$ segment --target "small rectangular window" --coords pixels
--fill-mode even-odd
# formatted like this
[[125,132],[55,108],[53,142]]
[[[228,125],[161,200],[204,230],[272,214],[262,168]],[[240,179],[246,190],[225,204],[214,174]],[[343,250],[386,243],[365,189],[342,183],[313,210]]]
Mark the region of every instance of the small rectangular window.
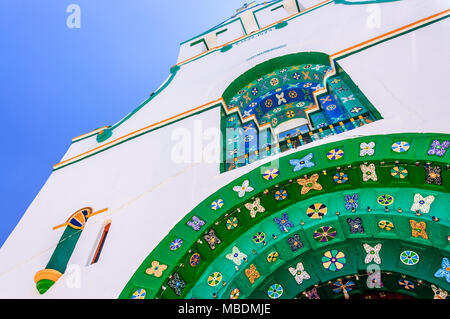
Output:
[[111,221],[108,221],[104,226],[101,234],[100,239],[94,252],[93,257],[90,263],[91,264],[98,262],[100,255],[102,251],[103,247],[111,225]]

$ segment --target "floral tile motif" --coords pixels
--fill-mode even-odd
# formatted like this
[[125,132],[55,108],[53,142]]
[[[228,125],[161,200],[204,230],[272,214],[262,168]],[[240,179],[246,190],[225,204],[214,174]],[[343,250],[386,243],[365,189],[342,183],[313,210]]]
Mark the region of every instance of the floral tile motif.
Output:
[[442,260],[441,264],[441,268],[436,271],[434,275],[434,277],[439,278],[445,278],[448,283],[450,283],[450,262],[448,258],[444,257]]
[[364,228],[362,225],[362,221],[360,217],[356,217],[355,219],[349,218],[347,218],[347,222],[350,228],[350,232],[353,234],[360,233],[364,233]]
[[367,155],[368,156],[373,156],[375,151],[374,152],[375,142],[372,141],[368,143],[362,142],[360,145],[360,156],[362,157]]
[[314,204],[309,206],[306,211],[307,216],[312,219],[320,219],[324,217],[327,213],[328,208],[327,207],[325,204],[320,203],[316,203]]
[[323,226],[315,230],[313,237],[316,241],[321,242],[327,242],[335,238],[337,234],[337,232],[335,228],[330,226]]
[[285,199],[286,199],[288,194],[286,190],[282,189],[283,190],[277,190],[274,195],[274,196],[276,200],[281,201]]
[[414,220],[410,220],[410,224],[412,229],[412,236],[418,238],[416,237],[421,237],[424,239],[428,239],[428,236],[426,232],[426,223],[422,221],[420,222],[418,222]]
[[229,218],[226,222],[226,227],[228,230],[232,230],[236,228],[238,226],[238,222],[239,223],[237,218],[236,217],[233,217]]
[[212,287],[214,287],[218,285],[222,280],[222,274],[219,272],[215,272],[209,276],[207,280],[208,285]]
[[273,219],[276,224],[280,227],[280,230],[286,232],[288,227],[289,228],[294,227],[294,224],[290,221],[287,213],[283,213],[281,218],[277,217],[276,217]]
[[322,258],[322,264],[324,268],[330,271],[335,272],[341,270],[345,265],[347,261],[345,254],[342,252],[334,249],[325,252]]
[[178,273],[174,273],[173,276],[169,277],[169,279],[168,284],[170,288],[172,288],[176,295],[179,296],[181,295],[182,289],[184,289],[185,285],[185,283],[180,277]]
[[198,265],[200,261],[200,255],[199,253],[195,253],[193,254],[192,254],[189,260],[189,263],[191,267],[195,267],[198,266]]
[[394,143],[393,143],[391,147],[393,151],[399,153],[406,152],[409,150],[410,146],[410,145],[408,142],[404,141],[398,141]]
[[414,202],[410,210],[414,212],[419,211],[423,213],[429,213],[430,207],[433,202],[435,198],[433,195],[428,195],[430,196],[424,197],[418,193],[417,192],[414,196]]
[[364,182],[366,182],[370,180],[375,181],[377,181],[376,167],[375,164],[372,163],[368,165],[362,164],[360,166],[361,170],[363,175],[362,176]]
[[351,291],[355,287],[355,283],[351,280],[347,280],[343,281],[340,277],[338,280],[333,283],[333,288],[332,288],[334,293],[340,293],[344,292],[344,289],[347,292]]
[[235,186],[234,185],[233,190],[237,192],[239,197],[244,197],[245,193],[247,192],[251,192],[255,189],[249,185],[249,181],[248,180],[244,180],[241,186]]
[[399,257],[402,263],[409,266],[414,265],[415,265],[419,262],[420,258],[418,254],[415,252],[410,250],[406,250],[402,252],[401,252]]
[[378,227],[381,229],[388,231],[390,231],[395,228],[394,224],[391,221],[387,220],[381,220],[380,222],[379,220]]
[[216,235],[214,230],[212,228],[208,233],[204,235],[204,238],[208,244],[211,250],[214,250],[216,246],[216,244],[220,244],[221,243],[221,239]]
[[338,184],[342,184],[347,182],[348,180],[348,175],[346,173],[342,172],[337,172],[333,177],[333,181]]
[[440,299],[442,300],[447,298],[448,294],[448,292],[432,284],[431,287],[434,294],[433,300],[434,299]]
[[397,179],[405,179],[408,175],[409,174],[407,169],[401,166],[394,166],[391,170],[390,175]]
[[261,213],[265,211],[265,208],[260,204],[260,200],[261,199],[257,198],[252,202],[254,203],[246,203],[244,206],[249,210],[251,218],[255,218],[256,217],[256,213],[261,212]]
[[399,285],[403,287],[403,288],[407,290],[411,290],[415,289],[415,287],[414,283],[408,280],[404,279],[400,279],[398,282]]
[[280,173],[278,169],[274,168],[273,169],[269,169],[264,172],[263,174],[263,178],[267,180],[271,180],[277,178],[279,174]]
[[305,291],[305,296],[309,299],[320,299],[320,297],[318,293],[317,288],[314,287],[314,288],[308,291]]
[[170,250],[174,251],[180,248],[183,242],[183,240],[179,238],[178,238],[174,240],[173,240],[170,245]]
[[230,299],[239,299],[240,291],[238,288],[234,288],[231,292],[230,295]]
[[151,266],[151,267],[146,269],[145,272],[146,274],[155,276],[156,277],[161,277],[164,271],[165,270],[167,269],[167,265],[161,264],[157,261],[152,261]]
[[253,242],[258,243],[256,244],[263,243],[265,242],[265,236],[266,236],[264,232],[259,232],[255,233],[252,237]]
[[350,210],[357,209],[358,207],[358,194],[357,193],[350,195],[351,194],[345,195],[345,199],[346,203],[345,204],[345,208]]
[[270,286],[267,292],[268,296],[272,299],[277,299],[281,297],[284,291],[282,286],[281,285],[276,283]]
[[269,253],[266,258],[269,263],[275,262],[278,258],[279,256],[278,252],[274,251],[270,253]]
[[288,268],[288,270],[294,278],[298,285],[302,284],[303,280],[307,280],[310,279],[310,275],[304,270],[304,267],[302,263],[300,261],[296,266],[295,268],[291,267]]
[[441,157],[445,155],[447,149],[450,145],[450,141],[446,140],[441,143],[439,140],[433,140],[431,144],[427,153],[429,155],[435,155]]
[[251,263],[250,268],[245,269],[245,274],[249,280],[252,285],[253,285],[256,279],[260,277],[260,274],[256,268],[256,267],[253,263],[252,265]]
[[299,249],[303,247],[303,243],[301,242],[300,237],[298,234],[295,234],[287,240],[289,245],[290,245],[292,251],[295,252]]
[[193,230],[198,231],[205,223],[206,222],[200,219],[196,216],[194,216],[196,215],[192,216],[192,220],[187,222],[187,225],[191,227],[192,227]]
[[303,178],[297,179],[297,183],[301,186],[302,186],[301,190],[301,194],[303,195],[307,193],[312,189],[317,190],[323,190],[322,185],[317,182],[319,176],[317,173],[310,176],[312,177],[309,178]]
[[425,181],[427,182],[425,183],[432,184],[440,185],[442,184],[441,171],[441,167],[439,166],[427,166],[425,167],[426,173],[427,175]]
[[315,166],[315,165],[311,160],[313,157],[313,153],[309,153],[301,159],[295,159],[289,160],[289,164],[293,166],[294,166],[293,171],[296,172],[304,168],[309,168]]
[[232,252],[226,255],[225,257],[230,260],[238,266],[241,265],[241,264],[243,260],[246,261],[247,257],[247,255],[241,252],[240,251],[238,247],[234,246],[232,249]]
[[224,203],[222,199],[218,199],[214,201],[211,204],[211,209],[216,210],[220,209],[223,205]]
[[344,155],[344,151],[341,149],[336,149],[338,148],[334,149],[333,149],[328,152],[327,155],[326,155],[329,160],[337,160],[343,157]]
[[381,259],[379,255],[380,251],[382,247],[382,244],[380,243],[377,244],[373,247],[366,243],[364,243],[363,245],[365,252],[366,250],[366,254],[365,261],[364,259],[365,264],[370,264],[368,263],[374,262],[377,264],[381,264]]
[[131,299],[145,299],[146,294],[146,290],[144,289],[136,289],[138,290],[134,291],[131,297]]
[[393,204],[394,202],[394,197],[392,195],[386,194],[384,195],[380,195],[377,199],[378,204],[382,205],[383,206],[388,206]]

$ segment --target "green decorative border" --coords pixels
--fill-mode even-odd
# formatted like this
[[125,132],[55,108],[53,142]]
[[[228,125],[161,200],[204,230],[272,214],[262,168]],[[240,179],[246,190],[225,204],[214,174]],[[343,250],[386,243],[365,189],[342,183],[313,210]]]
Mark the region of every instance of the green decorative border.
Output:
[[[213,261],[221,251],[220,245],[212,252],[205,247],[201,248],[197,240],[203,237],[203,232],[215,227],[214,224],[224,219],[224,214],[231,215],[254,197],[267,198],[272,196],[263,197],[264,191],[272,193],[277,185],[292,183],[289,194],[294,193],[297,201],[308,199],[315,196],[340,190],[381,187],[413,187],[447,193],[450,193],[450,183],[446,182],[450,179],[449,164],[449,151],[442,157],[426,155],[432,140],[437,139],[442,141],[450,138],[450,134],[412,133],[403,134],[378,135],[349,139],[323,145],[289,154],[269,163],[263,165],[238,178],[208,197],[181,220],[144,260],[121,293],[119,298],[128,298],[135,288],[146,288],[148,298],[154,298],[161,295],[160,287],[167,284],[168,277],[183,263],[187,265],[188,251],[204,251],[203,256],[208,256],[208,260]],[[310,176],[314,173],[320,173],[319,181],[324,189],[320,191],[312,191],[305,195],[299,196],[299,186],[293,181],[306,175]],[[444,182],[440,185],[425,184],[425,172],[423,165],[428,162],[434,165],[444,165],[441,175]],[[377,182],[361,183],[359,164],[365,162],[377,164],[377,174],[379,178]],[[313,152],[315,167],[303,169],[297,173],[293,172],[288,160],[302,157]],[[407,165],[410,172],[410,177],[407,182],[394,180],[390,175],[390,170],[397,160],[403,166]],[[145,270],[153,260],[157,260],[169,267],[160,278],[145,274]],[[336,171],[337,166],[347,171],[350,183],[343,184],[338,186],[332,181],[332,172]],[[240,199],[232,189],[234,185],[242,185],[243,180],[249,180],[254,190]],[[359,157],[360,142],[375,142],[375,154],[371,156]],[[264,170],[275,165],[280,169],[280,176],[273,180],[265,181],[261,175]],[[391,150],[391,144],[397,141],[406,141],[412,146],[407,153],[396,153]],[[185,224],[195,215],[206,222],[199,233],[194,231]],[[342,148],[345,153],[344,157],[335,161],[328,160],[324,155],[332,148]],[[183,244],[177,251],[170,251],[168,247],[174,238],[183,238]],[[210,208],[211,202],[219,198],[223,199],[225,205],[218,211],[214,211]],[[205,262],[194,269],[200,275],[209,263]],[[282,201],[278,210],[286,208],[295,202],[289,201]],[[235,230],[234,236],[241,236],[246,229],[242,227]],[[254,220],[246,221],[249,228],[259,221],[258,216]],[[168,288],[164,291],[170,299],[171,289]],[[241,215],[239,220],[245,222],[245,217]],[[189,290],[187,286],[181,297]],[[182,271],[188,271],[188,267],[184,267]]]

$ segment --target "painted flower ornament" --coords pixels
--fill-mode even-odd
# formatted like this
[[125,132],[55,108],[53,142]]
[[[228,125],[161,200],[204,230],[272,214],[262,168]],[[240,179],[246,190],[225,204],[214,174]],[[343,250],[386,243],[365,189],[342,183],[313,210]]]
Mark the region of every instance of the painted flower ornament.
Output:
[[343,281],[340,277],[336,282],[333,283],[333,292],[336,293],[340,293],[344,292],[344,294],[347,292],[351,291],[355,287],[355,283],[351,280],[347,280]]
[[420,222],[418,222],[414,220],[410,220],[410,224],[412,229],[412,236],[415,237],[421,237],[424,239],[428,239],[428,236],[426,232],[426,223],[422,221]]
[[249,280],[252,285],[253,285],[256,279],[260,277],[260,275],[254,264],[251,264],[250,267],[245,270],[245,274]]
[[351,195],[350,194],[346,195],[345,196],[345,208],[350,210],[357,209],[358,207],[358,194],[356,193]]
[[247,203],[246,202],[245,207],[249,210],[251,218],[255,218],[257,213],[260,212],[262,212],[261,213],[265,211],[265,208],[260,204],[260,200],[261,199],[257,198],[252,202],[254,203]]
[[362,164],[360,166],[361,170],[363,175],[362,176],[364,182],[366,182],[370,180],[375,181],[379,180],[377,178],[377,177],[375,164],[372,163],[368,165]]
[[132,294],[131,299],[145,299],[146,294],[146,290],[144,289],[139,289],[137,290]]
[[431,184],[441,185],[442,184],[441,171],[441,167],[439,166],[426,166],[425,169],[427,174],[426,179],[425,178],[426,183]]
[[167,265],[161,264],[157,261],[153,261],[150,268],[147,268],[145,272],[146,274],[155,276],[156,277],[161,277],[163,273],[163,271],[167,269]]
[[214,201],[211,204],[211,209],[216,210],[220,209],[223,206],[224,202],[222,199],[218,199]]
[[278,169],[274,168],[272,169],[266,169],[268,170],[264,171],[263,176],[264,179],[269,180],[275,179],[279,174],[280,173]]
[[354,219],[351,218],[347,218],[347,222],[350,228],[350,232],[353,234],[360,233],[364,233],[364,228],[362,225],[362,221],[360,217],[358,217]]
[[381,243],[376,244],[374,247],[371,246],[366,243],[363,244],[364,249],[366,252],[366,256],[364,262],[367,264],[374,262],[377,264],[381,264],[381,259],[379,255],[382,245]]
[[326,205],[322,203],[316,203],[309,206],[306,211],[307,216],[312,219],[320,219],[327,214],[328,209]]
[[193,215],[192,220],[188,221],[187,224],[189,226],[196,231],[198,231],[205,223],[206,222],[200,219],[196,216],[194,216]]
[[303,195],[307,193],[312,189],[317,190],[322,190],[323,186],[316,181],[319,179],[319,175],[317,173],[312,175],[310,178],[306,178],[308,177],[297,179],[297,183],[301,186],[302,186],[301,190],[301,194]]
[[290,228],[294,226],[294,224],[290,221],[287,213],[283,213],[281,218],[277,217],[276,217],[273,219],[275,223],[279,226],[281,231],[287,232],[287,228]]
[[226,255],[226,258],[232,261],[238,266],[241,265],[241,264],[243,260],[246,261],[247,259],[247,255],[241,252],[240,251],[238,247],[234,246],[232,249],[232,252]]
[[333,177],[334,182],[338,184],[342,184],[347,182],[348,180],[348,175],[346,173],[342,172],[337,172]]
[[367,155],[370,156],[374,155],[374,152],[375,142],[372,141],[368,143],[362,142],[360,145],[360,156],[362,157]]
[[307,291],[304,293],[307,298],[310,299],[320,299],[320,297],[318,293],[317,288],[314,287],[314,288],[308,291]]
[[309,154],[305,156],[301,159],[295,159],[289,160],[289,164],[294,166],[293,171],[296,172],[304,168],[309,168],[315,166],[315,165],[311,160],[313,157],[313,153],[309,153]]
[[290,245],[292,251],[295,252],[301,248],[303,247],[303,243],[301,242],[300,237],[298,234],[295,234],[295,235],[287,239],[289,245]]
[[242,184],[242,186],[235,186],[234,185],[233,190],[237,192],[239,197],[243,197],[244,196],[246,192],[251,192],[255,189],[249,185],[249,181],[248,180],[244,180]]
[[450,141],[446,140],[441,143],[439,140],[433,140],[427,153],[429,154],[427,155],[435,155],[441,157],[445,155],[447,149],[450,145]]
[[204,235],[204,238],[208,244],[211,250],[214,250],[216,246],[216,244],[220,244],[221,243],[221,239],[216,235],[214,230],[212,228],[208,233]]
[[174,275],[170,277],[170,278],[168,282],[169,287],[173,289],[173,290],[177,296],[180,296],[181,294],[182,288],[183,290],[185,286],[185,282],[179,277],[178,273],[174,273]]
[[302,284],[303,280],[307,280],[310,279],[310,275],[304,270],[304,267],[302,263],[300,261],[296,266],[295,268],[291,267],[288,268],[288,270],[294,278],[298,285]]
[[429,213],[430,207],[433,202],[435,198],[433,195],[428,195],[430,196],[424,197],[418,193],[417,192],[414,196],[414,202],[412,206],[411,207],[411,211],[415,212],[419,211],[423,213]]
[[445,278],[448,283],[450,283],[450,262],[448,258],[445,257],[442,259],[441,268],[436,271],[434,275],[437,278]]
[[322,258],[322,264],[324,268],[330,271],[334,272],[338,271],[344,267],[346,263],[346,257],[344,253],[340,251],[334,249],[325,252]]
[[448,292],[432,284],[431,286],[432,292],[433,290],[434,295],[433,299],[446,299],[448,295]]

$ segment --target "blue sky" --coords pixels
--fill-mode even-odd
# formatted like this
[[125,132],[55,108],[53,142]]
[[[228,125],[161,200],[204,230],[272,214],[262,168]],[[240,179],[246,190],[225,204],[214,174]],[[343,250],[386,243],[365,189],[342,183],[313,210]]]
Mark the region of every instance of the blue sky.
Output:
[[[180,43],[216,25],[231,16],[246,1],[242,0],[176,0],[170,1],[136,0],[0,0],[0,107],[3,125],[0,143],[3,154],[0,158],[0,207],[2,218],[0,225],[0,245],[2,245],[51,174],[52,165],[60,161],[70,144],[72,138],[102,126],[114,124],[136,107],[161,85],[168,75],[170,67],[176,63]],[[81,9],[81,29],[71,29],[66,26],[67,16],[66,8],[71,4],[77,4]]]

